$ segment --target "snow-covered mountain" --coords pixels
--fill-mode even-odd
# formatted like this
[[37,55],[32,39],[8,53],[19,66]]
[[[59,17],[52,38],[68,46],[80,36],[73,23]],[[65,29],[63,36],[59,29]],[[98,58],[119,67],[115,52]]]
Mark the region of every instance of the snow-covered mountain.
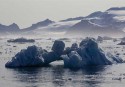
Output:
[[48,19],[45,20],[34,24],[31,24],[33,25],[27,28],[23,29],[25,31],[29,31],[37,29],[43,27],[47,26],[51,24],[55,23],[55,22]]
[[112,36],[115,35],[119,35],[124,36],[125,34],[125,32],[123,31],[125,28],[125,7],[113,7],[115,8],[111,8],[103,12],[99,11],[92,13],[89,15],[85,17],[79,16],[81,17],[70,18],[62,20],[58,22],[55,22],[51,20],[47,19],[37,23],[33,24],[29,27],[24,29],[19,29],[18,25],[17,24],[13,24],[8,26],[2,25],[0,25],[0,32],[9,32],[10,34],[10,31],[13,32],[17,31],[22,35],[40,35],[46,32],[48,33],[53,32],[64,32],[68,35],[74,34],[77,35],[108,35]]
[[72,26],[67,33],[67,34],[71,33],[70,34],[72,33],[75,34],[73,33],[78,34],[88,34],[86,35],[91,34],[89,35],[95,34],[106,35],[110,35],[110,36],[115,34],[116,35],[124,35],[123,29],[125,28],[125,8],[111,8],[109,9],[104,12],[99,12],[101,11],[95,12],[85,17],[79,22]]
[[119,8],[115,7],[116,8],[111,8],[107,10],[104,12],[99,11],[92,13],[89,15],[85,17],[80,17],[70,18],[56,22],[47,26],[43,27],[40,28],[32,32],[39,33],[44,31],[51,32],[66,32],[67,35],[75,34],[76,35],[98,35],[96,34],[100,35],[104,35],[103,36],[107,35],[111,36],[115,35],[117,36],[121,35],[119,36],[124,36],[125,34],[123,31],[123,30],[125,27],[125,12],[124,7]]
[[34,35],[38,33],[33,33],[38,30],[36,29],[39,29],[40,27],[40,29],[49,25],[55,23],[55,22],[48,19],[45,20],[41,21],[31,25],[30,27],[22,29],[19,28],[17,24],[14,23],[8,26],[0,24],[0,32],[1,34],[0,35],[6,35],[4,34],[8,35],[12,35],[10,34],[15,35],[31,35],[35,34]]
[[13,24],[7,26],[5,25],[0,24],[0,30],[3,31],[15,31],[19,30],[19,26],[17,24],[13,23]]
[[0,34],[3,35],[7,34],[16,33],[20,31],[20,29],[18,25],[14,23],[12,24],[7,26],[5,25],[0,24]]

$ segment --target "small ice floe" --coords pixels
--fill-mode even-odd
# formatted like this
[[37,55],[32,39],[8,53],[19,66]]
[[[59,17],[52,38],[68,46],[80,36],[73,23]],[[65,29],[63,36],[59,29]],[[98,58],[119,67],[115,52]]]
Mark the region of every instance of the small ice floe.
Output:
[[70,81],[73,79],[70,77],[67,79]]
[[68,38],[59,38],[61,39],[57,39],[59,40],[67,42],[68,42],[72,41]]
[[118,41],[115,37],[113,40],[113,42],[117,42]]
[[58,40],[71,40],[68,38],[61,38]]
[[18,46],[14,46],[12,47],[16,47]]
[[118,78],[112,78],[112,80],[116,80],[121,81],[123,79],[120,77]]
[[103,37],[99,36],[98,35],[97,42],[102,43],[103,41]]
[[125,45],[125,41],[121,41],[121,42],[116,45]]
[[19,38],[15,39],[11,39],[6,41],[9,42],[17,43],[15,42],[19,43],[30,42],[35,42],[35,40],[33,39]]

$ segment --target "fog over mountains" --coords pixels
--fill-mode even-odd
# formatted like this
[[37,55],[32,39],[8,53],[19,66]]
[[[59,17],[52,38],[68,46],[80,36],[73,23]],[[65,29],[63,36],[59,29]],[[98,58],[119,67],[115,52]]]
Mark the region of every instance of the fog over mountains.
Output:
[[58,22],[55,22],[49,19],[44,20],[40,22],[33,24],[29,27],[24,29],[20,29],[17,24],[14,23],[8,26],[1,24],[0,25],[0,35],[14,34],[18,34],[23,35],[21,34],[27,35],[38,34],[42,34],[44,32],[65,32],[66,35],[73,35],[71,34],[80,35],[103,35],[114,36],[112,35],[119,36],[119,35],[124,37],[125,33],[123,30],[125,29],[125,7],[117,8],[119,7],[114,7],[109,9],[104,12],[99,11],[92,13],[89,15],[85,17],[67,18],[69,19],[62,20]]

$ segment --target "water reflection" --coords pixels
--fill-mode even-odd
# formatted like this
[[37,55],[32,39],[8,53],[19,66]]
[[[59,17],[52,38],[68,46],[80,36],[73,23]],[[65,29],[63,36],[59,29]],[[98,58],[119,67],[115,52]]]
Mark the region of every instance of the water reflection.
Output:
[[65,81],[64,77],[63,77],[65,72],[63,68],[63,66],[55,66],[57,67],[53,67],[53,72],[52,73],[53,79],[52,83],[53,81],[54,87],[60,86],[64,86],[65,85]]
[[105,71],[105,66],[97,66],[85,67],[81,69],[75,70],[69,69],[65,69],[64,70],[63,65],[55,65],[57,66],[46,67],[42,67],[36,68],[37,67],[30,68],[32,67],[24,68],[20,68],[10,69],[11,72],[12,70],[12,75],[11,79],[12,77],[16,83],[19,84],[24,87],[42,87],[40,86],[45,87],[67,87],[65,86],[70,87],[68,86],[73,87],[77,87],[75,86],[82,87],[80,86],[89,87],[98,87],[98,85],[102,83],[102,80],[99,79],[104,79],[104,77],[99,78],[99,76],[98,75],[104,71]]
[[41,78],[39,74],[42,73],[41,68],[32,67],[34,68],[28,67],[30,68],[26,67],[28,68],[19,68],[13,69],[13,76],[15,79],[15,80],[18,84],[22,84],[27,86],[28,87],[38,87],[40,86],[36,83],[40,82],[40,80]]
[[105,77],[99,75],[102,75],[100,74],[104,72],[106,68],[105,67],[107,66],[86,66],[88,67],[84,67],[82,70],[84,75],[86,75],[84,82],[85,82],[86,86],[87,87],[100,87],[99,83],[100,84],[104,82],[102,81],[105,80]]
[[105,71],[106,67],[105,69],[106,66],[85,66],[87,67],[83,67],[82,70],[84,74],[97,74],[97,73]]

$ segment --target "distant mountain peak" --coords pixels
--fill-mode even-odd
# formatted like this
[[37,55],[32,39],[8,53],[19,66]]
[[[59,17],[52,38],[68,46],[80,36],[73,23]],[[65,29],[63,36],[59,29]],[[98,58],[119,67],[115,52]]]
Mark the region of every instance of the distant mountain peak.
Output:
[[8,26],[19,26],[15,23],[13,23]]
[[11,28],[9,29],[20,29],[18,25],[15,23],[13,23],[7,27]]
[[91,24],[89,20],[81,20],[81,21],[72,26],[71,28],[76,29],[86,28],[94,25],[92,24]]
[[38,22],[34,24],[32,24],[32,26],[35,25],[40,25],[38,26],[42,25],[42,26],[47,24],[47,25],[55,22],[49,19],[45,19],[45,20]]
[[44,22],[53,22],[51,23],[55,22],[49,19],[45,19]]
[[34,24],[31,24],[33,25],[29,27],[24,29],[24,30],[28,31],[26,30],[34,30],[39,28],[40,27],[44,27],[49,25],[53,23],[55,23],[55,22],[49,19],[45,19],[45,20],[38,22]]
[[96,11],[98,12],[91,13],[91,14],[87,16],[87,18],[98,17],[102,15],[104,13],[100,11]]

